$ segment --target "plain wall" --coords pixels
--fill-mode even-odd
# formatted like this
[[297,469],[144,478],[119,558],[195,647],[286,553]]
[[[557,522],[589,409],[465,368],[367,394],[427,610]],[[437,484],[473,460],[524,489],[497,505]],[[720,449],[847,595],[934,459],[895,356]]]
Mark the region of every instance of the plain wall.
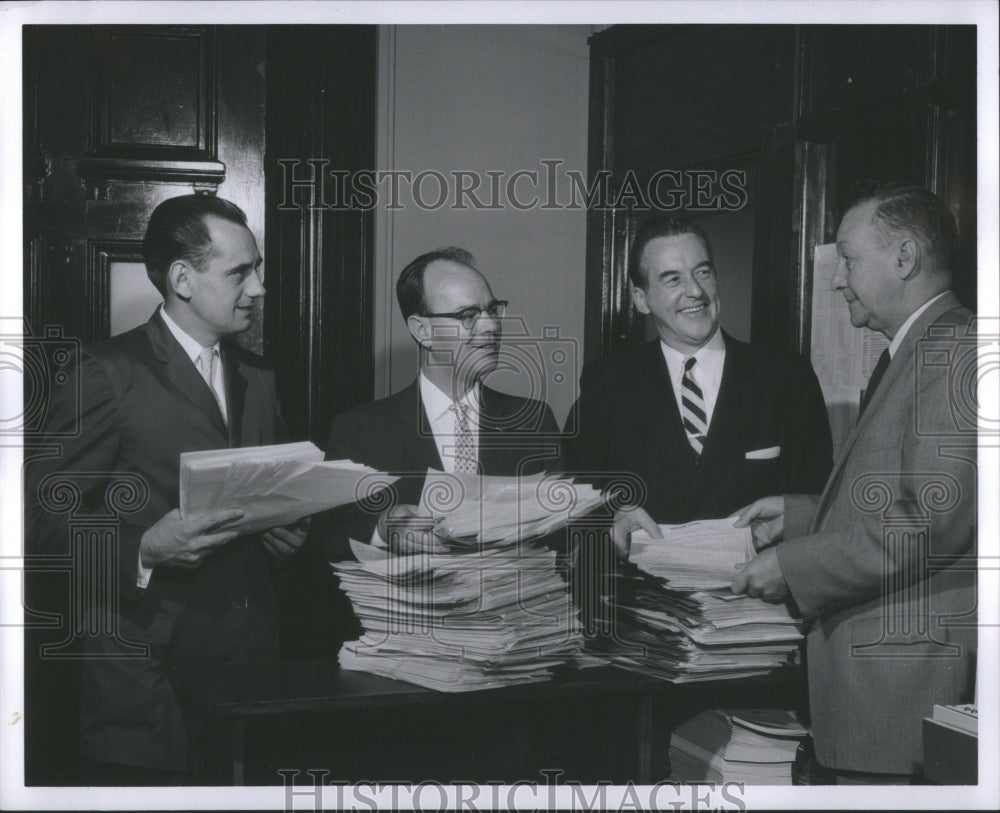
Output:
[[[375,344],[376,398],[398,391],[412,381],[418,368],[415,346],[396,307],[394,288],[400,270],[417,255],[452,244],[471,250],[498,298],[510,300],[501,372],[490,376],[489,385],[509,392],[546,398],[561,423],[575,398],[583,341],[586,217],[585,209],[541,209],[551,192],[542,160],[558,160],[555,199],[568,201],[566,169],[586,174],[590,26],[385,26],[380,28],[378,170],[442,173],[450,188],[445,205],[432,209],[417,206],[406,182],[400,180],[399,210],[386,208],[388,184],[381,186],[376,219]],[[482,182],[478,197],[491,204],[490,172],[503,173],[499,186],[501,209],[487,210],[457,210],[454,171],[475,173]],[[505,186],[518,170],[539,172],[538,186],[523,177],[514,189],[519,201],[527,203],[537,190],[540,205],[522,212],[507,203]],[[436,177],[426,176],[420,188],[425,205],[436,203],[441,187]]]

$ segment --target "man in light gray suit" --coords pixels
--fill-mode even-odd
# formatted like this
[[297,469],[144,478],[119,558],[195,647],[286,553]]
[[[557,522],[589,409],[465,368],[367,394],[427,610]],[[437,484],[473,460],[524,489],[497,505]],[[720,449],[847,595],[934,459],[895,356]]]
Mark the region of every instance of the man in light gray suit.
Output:
[[973,316],[950,291],[957,232],[954,219],[943,202],[923,188],[889,183],[854,187],[837,235],[838,267],[831,284],[845,296],[853,325],[881,331],[892,343],[872,374],[857,423],[846,441],[821,496],[766,497],[743,509],[737,525],[753,524],[758,554],[734,579],[732,591],[770,599],[790,598],[812,625],[807,641],[810,705],[817,761],[834,772],[838,783],[906,784],[921,771],[922,756],[921,718],[932,715],[933,705],[966,702],[974,698],[976,637],[975,552],[976,512],[976,343]]

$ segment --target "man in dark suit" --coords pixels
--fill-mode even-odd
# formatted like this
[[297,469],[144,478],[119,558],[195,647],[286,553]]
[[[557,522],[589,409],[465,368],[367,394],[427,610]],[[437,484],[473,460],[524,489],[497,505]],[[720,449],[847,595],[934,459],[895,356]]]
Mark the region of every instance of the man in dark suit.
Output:
[[837,236],[838,266],[830,285],[845,295],[852,324],[881,332],[891,341],[870,380],[859,417],[820,496],[791,494],[759,500],[742,511],[740,525],[754,524],[755,543],[764,550],[735,577],[732,591],[772,599],[791,598],[812,626],[807,639],[809,693],[815,749],[819,763],[835,771],[838,783],[908,783],[923,761],[921,718],[931,715],[934,704],[968,703],[974,696],[976,649],[976,576],[975,572],[977,421],[975,383],[977,341],[972,314],[950,291],[957,234],[955,221],[944,202],[923,188],[895,183],[862,184],[852,190]]
[[[427,469],[506,476],[541,472],[559,456],[559,430],[550,408],[542,401],[501,393],[482,382],[496,368],[499,358],[506,302],[495,298],[488,282],[476,268],[473,256],[460,248],[447,248],[420,255],[404,268],[397,283],[397,299],[403,316],[419,349],[420,371],[414,383],[390,397],[353,409],[334,418],[326,451],[328,459],[348,458],[403,477],[395,486],[397,506],[391,510],[396,522],[415,512]],[[331,512],[316,531],[328,560],[348,557],[347,538],[369,541],[376,526],[376,515],[350,505]]]
[[[60,397],[52,406],[46,431],[61,444],[61,454],[27,466],[27,544],[32,553],[66,555],[71,532],[58,495],[68,482],[79,494],[80,503],[94,510],[111,502],[116,479],[135,489],[135,505],[123,507],[117,527],[117,556],[106,564],[114,587],[88,613],[84,648],[81,705],[81,748],[90,770],[85,780],[94,784],[170,784],[180,782],[188,765],[188,698],[175,686],[178,668],[268,662],[277,656],[272,562],[292,554],[303,541],[305,529],[273,529],[261,535],[240,536],[229,527],[243,512],[222,506],[201,516],[179,516],[179,456],[184,452],[274,443],[283,434],[272,374],[255,355],[223,340],[250,327],[255,301],[265,293],[259,274],[261,258],[240,207],[213,196],[190,195],[166,200],[152,214],[142,248],[148,274],[165,301],[145,325],[84,350],[77,374],[82,402]],[[79,432],[67,432],[79,420]]]
[[710,244],[701,227],[675,218],[657,217],[641,225],[631,249],[629,271],[635,308],[653,319],[659,338],[640,346],[625,348],[586,366],[581,376],[580,395],[566,426],[575,430],[566,440],[566,469],[601,483],[616,471],[639,479],[630,501],[636,509],[620,513],[615,528],[616,547],[624,554],[628,531],[640,526],[657,536],[655,523],[674,524],[729,515],[751,500],[782,487],[819,488],[831,467],[831,437],[822,393],[810,364],[794,354],[740,342],[725,334],[719,326],[720,298]]

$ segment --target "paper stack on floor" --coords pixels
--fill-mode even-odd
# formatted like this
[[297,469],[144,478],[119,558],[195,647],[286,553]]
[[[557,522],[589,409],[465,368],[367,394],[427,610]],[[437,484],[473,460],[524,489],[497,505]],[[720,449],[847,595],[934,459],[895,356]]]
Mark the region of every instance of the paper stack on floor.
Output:
[[792,785],[792,770],[798,747],[808,733],[792,712],[778,709],[764,709],[736,711],[714,709],[702,712],[677,726],[670,736],[670,780],[680,782],[712,782],[716,783],[739,782],[751,785]]
[[730,586],[733,576],[754,554],[750,529],[733,529],[732,519],[693,522],[682,526],[660,526],[665,539],[650,539],[645,533],[634,533],[628,562],[613,581],[614,594],[607,596],[617,635],[599,644],[614,662],[624,667],[677,682],[753,676],[762,674],[793,660],[805,626],[802,621],[791,616],[786,606],[731,593]]
[[583,646],[581,627],[564,574],[558,568],[555,553],[539,541],[541,537],[600,504],[600,495],[590,487],[555,478],[508,478],[429,474],[421,501],[435,528],[435,552],[397,556],[388,549],[351,541],[357,562],[332,563],[365,631],[359,640],[345,644],[339,656],[342,668],[366,671],[451,693],[548,679],[552,668],[573,659]]

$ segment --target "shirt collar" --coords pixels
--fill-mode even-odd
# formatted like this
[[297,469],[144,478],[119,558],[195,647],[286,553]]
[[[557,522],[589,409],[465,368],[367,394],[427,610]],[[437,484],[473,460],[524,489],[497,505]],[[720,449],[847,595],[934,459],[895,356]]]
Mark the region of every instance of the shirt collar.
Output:
[[[180,327],[176,323],[168,314],[165,308],[161,304],[160,309],[160,314],[164,322],[170,331],[192,362],[196,361],[204,348]],[[220,349],[220,342],[216,342],[212,347],[218,352]]]
[[920,315],[936,301],[946,295],[949,291],[944,291],[926,302],[912,313],[904,322],[891,341],[889,345],[889,350],[890,358],[894,356],[910,328]]
[[[435,422],[451,408],[453,403],[452,398],[421,372],[419,376],[419,390],[424,409],[430,421]],[[464,403],[473,415],[478,415],[480,400],[480,384],[478,382],[459,399],[459,403]]]
[[[700,367],[714,378],[720,377],[725,355],[725,343],[721,329],[718,327],[710,340],[693,354]],[[693,356],[683,354],[660,340],[661,349],[670,373],[671,380],[679,380],[683,372],[684,360]]]

